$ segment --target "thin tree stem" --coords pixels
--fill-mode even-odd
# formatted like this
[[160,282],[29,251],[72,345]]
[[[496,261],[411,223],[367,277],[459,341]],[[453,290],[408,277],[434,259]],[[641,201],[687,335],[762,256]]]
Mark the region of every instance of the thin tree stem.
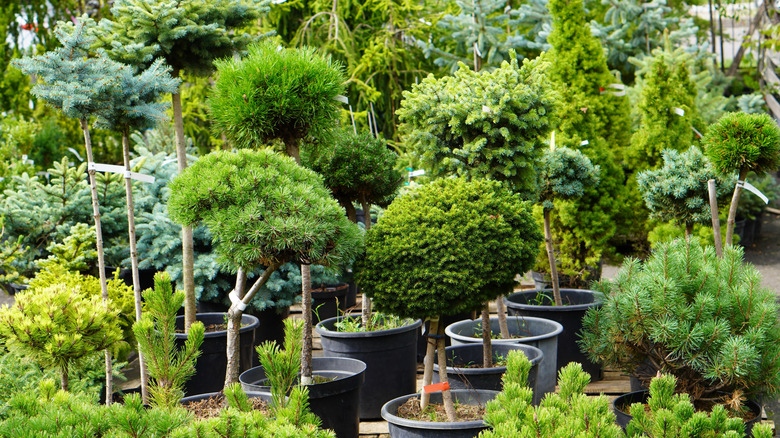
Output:
[[558,275],[552,237],[551,228],[550,210],[545,208],[544,211],[544,223],[545,241],[550,267],[550,272],[553,289],[554,301],[556,306],[562,306],[562,300],[559,287],[558,279]]
[[[434,336],[426,337],[426,353],[424,360],[423,387],[430,385],[432,383],[434,355],[436,351],[436,340],[435,336],[438,332],[439,322],[439,317],[434,317],[429,320],[429,328],[428,333]],[[423,391],[420,400],[422,410],[425,410],[429,403],[430,399],[430,394]]]
[[727,222],[726,245],[731,245],[733,240],[733,233],[735,225],[737,208],[743,185],[747,174],[747,170],[740,170],[739,177],[735,187],[729,211]]
[[[437,345],[439,368],[439,380],[443,383],[448,383],[446,356],[444,333],[444,326],[440,323],[437,333],[439,336],[437,339]],[[453,422],[457,421],[451,392],[448,388],[442,392],[442,398],[447,418],[449,422]]]
[[[493,364],[492,361],[492,331],[490,322],[489,303],[485,303],[484,307],[481,313],[482,327],[483,353],[483,368],[492,368]],[[440,368],[443,365],[439,362]]]
[[304,332],[303,346],[301,352],[301,383],[304,385],[309,385],[313,383],[312,372],[312,351],[313,347],[312,334],[312,321],[311,282],[311,267],[307,264],[301,264],[302,286],[302,300],[303,308]]

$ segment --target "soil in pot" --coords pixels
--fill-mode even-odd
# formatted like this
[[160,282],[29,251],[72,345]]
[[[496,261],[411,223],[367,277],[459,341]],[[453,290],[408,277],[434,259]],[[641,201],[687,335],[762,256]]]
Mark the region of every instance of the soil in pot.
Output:
[[[429,403],[425,410],[421,409],[419,397],[414,397],[409,399],[398,408],[396,415],[401,418],[411,420],[437,422],[448,422],[444,405],[439,403]],[[485,405],[480,405],[458,404],[455,407],[456,421],[479,421],[483,418],[485,411]]]
[[[189,397],[193,400],[182,401],[182,407],[193,414],[195,418],[204,419],[218,417],[220,414],[228,405],[224,395],[221,391],[220,393],[206,394],[202,397]],[[266,416],[270,416],[271,412],[269,403],[266,397],[249,397],[249,402],[253,410],[259,411]]]

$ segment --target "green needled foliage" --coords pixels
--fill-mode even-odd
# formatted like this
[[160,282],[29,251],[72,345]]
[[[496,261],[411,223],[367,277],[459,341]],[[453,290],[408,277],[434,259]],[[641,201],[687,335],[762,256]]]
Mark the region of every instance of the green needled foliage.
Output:
[[277,42],[269,40],[250,47],[247,56],[239,60],[230,58],[217,61],[218,76],[209,104],[215,131],[224,133],[238,148],[258,148],[277,138],[282,139],[287,149],[287,154],[297,159],[297,142],[310,135],[321,139],[336,123],[339,109],[342,104],[335,98],[344,93],[346,80],[340,64],[312,48],[288,49],[281,48]]
[[166,273],[156,273],[155,278],[155,288],[144,290],[145,311],[141,319],[134,324],[133,328],[151,377],[149,387],[150,401],[153,406],[172,408],[177,406],[184,395],[183,388],[186,382],[195,372],[195,363],[201,353],[199,349],[204,339],[204,326],[199,320],[191,325],[183,350],[177,351],[175,337],[175,324],[176,314],[184,302],[184,292],[172,290],[170,276]]
[[517,273],[530,269],[543,238],[530,212],[530,205],[511,192],[499,182],[483,180],[467,181],[460,178],[438,180],[396,199],[368,234],[365,258],[356,265],[357,281],[374,301],[380,311],[404,317],[419,318],[460,313],[481,307],[483,303],[511,290]]
[[711,126],[703,141],[705,145],[705,152],[719,173],[726,175],[736,172],[740,173],[740,179],[744,179],[748,171],[753,171],[759,176],[769,171],[777,169],[780,164],[780,129],[777,124],[768,114],[727,113],[715,124]]
[[111,9],[113,20],[101,19],[96,35],[99,44],[108,50],[113,58],[127,64],[136,65],[150,65],[155,58],[163,58],[176,74],[183,70],[200,76],[207,75],[213,71],[213,60],[231,56],[237,51],[242,51],[255,38],[240,30],[258,19],[262,13],[267,12],[271,0],[227,0],[216,2],[204,0],[115,0]]
[[269,266],[292,261],[303,263],[338,264],[352,260],[362,248],[360,230],[344,216],[343,211],[324,186],[320,177],[312,171],[299,166],[291,159],[266,150],[255,151],[241,150],[235,153],[218,151],[203,157],[177,177],[170,183],[169,214],[177,223],[191,225],[201,222],[209,228],[221,260],[233,271],[243,268],[250,271],[259,265]]
[[755,267],[744,262],[742,248],[726,245],[723,258],[717,257],[712,247],[703,248],[695,238],[688,240],[676,240],[658,245],[646,262],[627,260],[613,281],[598,284],[597,289],[606,294],[606,300],[601,308],[588,311],[585,318],[581,345],[593,359],[637,377],[646,383],[659,371],[677,376],[678,390],[688,393],[692,400],[717,397],[716,391],[724,391],[735,397],[778,393],[780,389],[780,324],[777,317],[778,305],[773,291],[761,288],[761,277]]
[[579,151],[563,147],[547,150],[542,157],[538,166],[540,193],[539,198],[544,209],[553,209],[555,200],[568,200],[577,198],[583,195],[586,188],[598,185],[599,181],[600,167],[593,165],[588,157]]
[[547,133],[554,122],[553,116],[556,106],[556,95],[550,92],[550,84],[545,76],[546,63],[538,61],[525,61],[521,68],[513,54],[511,63],[503,62],[501,67],[491,72],[474,72],[463,65],[454,75],[436,79],[431,75],[412,87],[412,91],[404,93],[404,99],[397,113],[414,152],[433,177],[455,174],[469,178],[485,178],[509,182],[515,191],[529,198],[535,189],[535,163],[540,155],[541,137]]
[[118,312],[110,302],[104,303],[99,295],[84,296],[80,288],[61,283],[17,294],[15,306],[0,311],[0,333],[4,338],[8,348],[35,360],[45,367],[54,367],[60,370],[62,389],[68,390],[68,365],[72,362],[93,353],[113,346],[123,338],[118,319]]
[[[637,175],[637,182],[645,202],[651,213],[651,217],[664,221],[672,221],[687,228],[688,235],[692,230],[694,224],[704,224],[711,223],[711,211],[707,183],[711,179],[718,179],[715,170],[710,162],[697,147],[693,146],[683,153],[673,149],[667,149],[662,152],[664,164],[660,169],[641,172]],[[717,184],[719,195],[723,195],[731,189],[723,180]]]

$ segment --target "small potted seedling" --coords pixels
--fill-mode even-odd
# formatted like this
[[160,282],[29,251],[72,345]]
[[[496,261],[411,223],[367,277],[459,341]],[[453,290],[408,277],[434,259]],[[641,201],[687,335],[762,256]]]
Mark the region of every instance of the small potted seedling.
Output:
[[726,236],[726,245],[732,244],[733,235],[738,203],[748,172],[754,171],[758,177],[768,172],[777,169],[780,164],[780,129],[774,119],[765,113],[759,114],[735,113],[728,113],[719,119],[709,130],[703,140],[705,147],[705,152],[715,168],[720,174],[726,176],[738,172],[738,177],[728,214]]
[[[417,421],[394,423],[391,428],[422,427],[426,432],[446,433],[457,419],[446,371],[444,328],[439,322],[439,317],[480,308],[484,302],[495,298],[513,287],[516,269],[526,269],[533,261],[542,238],[530,212],[530,206],[499,182],[483,180],[467,181],[462,178],[437,180],[395,200],[368,234],[365,258],[359,261],[356,267],[357,280],[373,300],[378,310],[403,317],[430,319],[429,341],[425,361],[424,385],[431,385],[434,355],[438,350],[439,374],[447,422],[443,432],[440,424]],[[405,403],[418,404],[424,410],[428,408],[429,387],[417,401],[415,395],[409,395],[389,401],[382,409],[382,417],[393,423],[399,406]],[[461,404],[483,403],[495,393],[478,391],[453,391]],[[482,421],[461,426],[483,428]]]

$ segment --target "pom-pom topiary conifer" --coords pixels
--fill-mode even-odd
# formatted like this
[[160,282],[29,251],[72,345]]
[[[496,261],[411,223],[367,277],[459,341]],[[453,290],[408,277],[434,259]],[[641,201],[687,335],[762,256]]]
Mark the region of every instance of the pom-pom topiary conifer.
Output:
[[[467,181],[463,178],[438,180],[395,200],[377,224],[368,232],[365,258],[357,263],[357,280],[381,311],[404,317],[431,318],[431,331],[438,335],[438,364],[444,364],[444,326],[438,324],[438,317],[476,309],[485,302],[512,290],[517,272],[523,272],[532,265],[541,242],[541,235],[530,211],[530,205],[499,182],[484,180]],[[434,350],[433,344],[428,345],[424,382],[430,383]],[[450,419],[452,408],[449,392],[445,392],[445,405]],[[446,366],[440,366],[440,380],[446,382]],[[423,408],[428,400],[423,397]]]
[[722,259],[717,257],[712,246],[703,248],[695,238],[676,240],[660,244],[645,263],[634,260],[626,261],[614,280],[598,284],[597,289],[605,293],[606,299],[601,308],[589,310],[584,319],[581,345],[593,359],[637,377],[646,384],[658,371],[676,376],[678,390],[688,393],[692,400],[717,398],[717,392],[725,392],[734,398],[764,393],[775,394],[780,390],[780,323],[777,317],[778,307],[774,292],[761,287],[760,273],[751,265],[743,262],[743,253],[740,247],[726,246]]
[[705,152],[712,162],[716,170],[723,175],[727,175],[738,172],[738,179],[730,206],[727,222],[726,244],[731,244],[739,199],[748,172],[753,171],[759,176],[769,171],[777,169],[780,164],[780,129],[775,121],[767,114],[727,113],[711,127],[704,139]]
[[[254,151],[240,150],[234,153],[220,151],[204,156],[170,183],[169,212],[173,220],[186,225],[205,224],[211,232],[215,248],[222,262],[232,270],[248,272],[261,265],[266,269],[243,297],[234,295],[231,299],[234,303],[228,313],[228,363],[226,384],[235,382],[238,377],[238,333],[242,310],[278,266],[290,261],[306,264],[325,264],[349,262],[362,250],[362,235],[357,226],[348,220],[340,207],[323,185],[321,177],[312,171],[299,166],[291,159],[266,150]],[[237,284],[236,289],[243,290],[243,285]],[[246,280],[239,275],[238,282]],[[302,373],[306,376],[305,364]]]

